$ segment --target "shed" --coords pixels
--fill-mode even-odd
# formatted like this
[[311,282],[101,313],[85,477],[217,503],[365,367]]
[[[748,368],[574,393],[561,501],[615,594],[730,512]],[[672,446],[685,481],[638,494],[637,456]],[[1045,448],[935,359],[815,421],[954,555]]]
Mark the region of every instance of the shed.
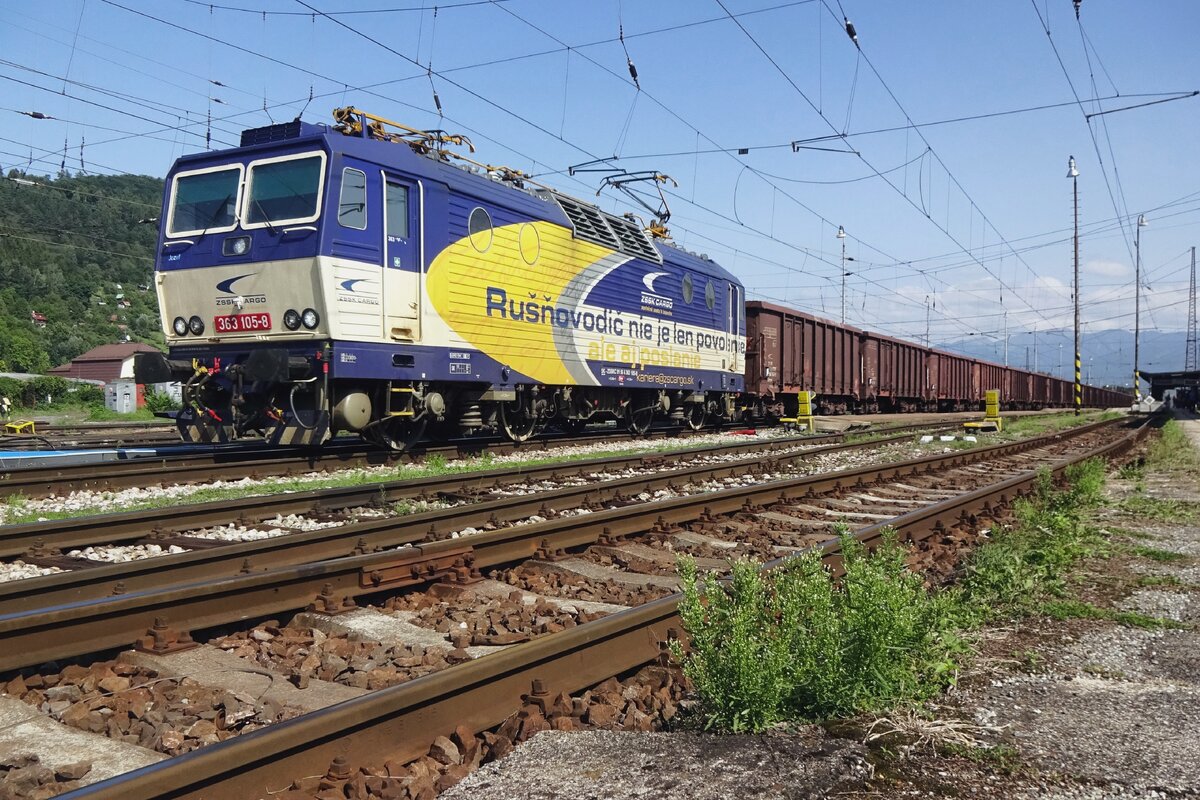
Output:
[[133,363],[135,354],[141,352],[159,352],[152,345],[136,342],[102,345],[84,353],[67,363],[49,370],[47,374],[61,377],[92,380],[108,383],[122,378],[133,379]]

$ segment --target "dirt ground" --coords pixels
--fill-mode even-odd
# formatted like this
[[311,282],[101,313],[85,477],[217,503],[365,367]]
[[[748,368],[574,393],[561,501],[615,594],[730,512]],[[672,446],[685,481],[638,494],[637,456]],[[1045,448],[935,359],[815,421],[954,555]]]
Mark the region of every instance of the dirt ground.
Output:
[[[1076,597],[1112,612],[1137,612],[1122,620],[1035,618],[982,632],[978,656],[955,688],[930,709],[942,730],[942,745],[932,746],[920,738],[935,726],[928,725],[864,745],[861,726],[838,727],[839,736],[814,725],[752,737],[626,732],[540,733],[504,760],[486,765],[441,797],[499,800],[585,800],[591,798],[651,798],[699,800],[735,797],[792,798],[1078,798],[1082,800],[1200,797],[1200,563],[1200,526],[1182,520],[1200,516],[1200,487],[1192,477],[1146,474],[1140,482],[1111,480],[1099,522],[1112,533],[1113,557],[1083,563],[1074,579]],[[1118,504],[1135,492],[1153,499],[1181,503],[1174,523],[1127,514]],[[1185,422],[1196,446],[1200,446],[1200,421]],[[1143,627],[1145,616],[1167,621],[1167,626]],[[946,732],[962,741],[946,745]]]

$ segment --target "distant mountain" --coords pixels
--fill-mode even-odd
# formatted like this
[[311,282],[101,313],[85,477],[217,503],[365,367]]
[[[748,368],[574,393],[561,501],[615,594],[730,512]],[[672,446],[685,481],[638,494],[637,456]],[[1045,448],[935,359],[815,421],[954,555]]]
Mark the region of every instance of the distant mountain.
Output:
[[[1133,330],[1107,330],[1093,333],[1085,332],[1081,340],[1082,366],[1085,382],[1095,385],[1133,386]],[[1010,332],[1008,348],[1008,363],[1013,366],[1032,369],[1068,379],[1073,379],[1072,365],[1073,332],[1069,329],[1038,331],[1036,338],[1032,332]],[[1139,361],[1142,372],[1164,372],[1184,369],[1186,332],[1143,331],[1140,337]],[[1004,341],[967,338],[937,345],[943,349],[1004,363]]]
[[152,276],[156,229],[163,184],[160,179],[144,176],[103,176],[62,174],[53,178],[13,170],[0,177],[0,372],[43,372],[98,345],[129,340],[163,346]]

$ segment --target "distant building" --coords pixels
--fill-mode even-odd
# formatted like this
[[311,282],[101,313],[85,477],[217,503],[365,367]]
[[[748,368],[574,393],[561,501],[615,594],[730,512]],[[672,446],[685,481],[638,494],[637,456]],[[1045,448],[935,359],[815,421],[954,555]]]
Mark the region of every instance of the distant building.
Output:
[[126,343],[101,345],[77,357],[70,362],[49,370],[47,374],[67,378],[83,379],[108,383],[124,378],[133,379],[133,363],[135,354],[141,352],[157,352],[156,348],[143,343],[130,342]]
[[48,320],[46,316],[36,311],[30,311],[30,317],[31,321],[37,328],[44,328],[48,322]]

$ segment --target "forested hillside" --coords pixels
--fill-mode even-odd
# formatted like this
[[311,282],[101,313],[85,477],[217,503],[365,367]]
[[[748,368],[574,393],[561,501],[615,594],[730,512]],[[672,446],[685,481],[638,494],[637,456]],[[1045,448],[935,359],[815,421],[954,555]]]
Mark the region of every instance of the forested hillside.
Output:
[[56,179],[12,170],[0,182],[0,372],[43,372],[98,345],[129,340],[162,345],[152,271],[156,224],[148,221],[158,217],[163,181],[148,176],[101,176],[60,174]]

